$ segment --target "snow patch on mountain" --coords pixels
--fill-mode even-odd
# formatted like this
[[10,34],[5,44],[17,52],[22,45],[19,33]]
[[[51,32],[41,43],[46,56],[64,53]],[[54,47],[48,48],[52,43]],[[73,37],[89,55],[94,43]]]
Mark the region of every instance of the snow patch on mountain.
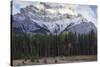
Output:
[[[15,3],[14,1],[14,6],[16,6],[16,4],[20,6],[17,8],[21,8],[18,10],[20,10],[20,14],[18,11],[18,13],[13,15],[13,23],[12,23],[14,28],[18,28],[18,27],[24,30],[25,33],[25,31],[28,32],[39,31],[43,31],[43,32],[47,31],[53,34],[59,34],[67,29],[70,29],[70,31],[73,31],[77,29],[76,33],[77,32],[83,32],[84,34],[86,27],[88,31],[89,29],[90,31],[90,27],[93,28],[94,26],[94,29],[96,24],[97,20],[96,22],[96,17],[92,10],[89,6],[77,5],[64,4],[52,3],[35,2],[24,2],[26,3],[22,2],[18,3],[17,2]],[[78,29],[82,27],[85,28],[84,30]],[[82,22],[86,22],[86,24],[82,24]],[[89,23],[92,22],[91,24]]]

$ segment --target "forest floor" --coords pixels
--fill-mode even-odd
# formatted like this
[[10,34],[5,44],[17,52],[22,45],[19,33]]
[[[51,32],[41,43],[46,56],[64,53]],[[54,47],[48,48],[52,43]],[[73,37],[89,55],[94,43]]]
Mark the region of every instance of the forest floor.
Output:
[[49,64],[53,64],[66,63],[79,62],[86,62],[93,61],[97,61],[97,56],[93,55],[85,55],[87,56],[83,55],[85,56],[76,56],[62,57],[46,57],[38,59],[36,59],[32,61],[30,59],[24,60],[25,59],[15,60],[11,61],[13,62],[13,66],[17,66],[30,65],[36,65]]

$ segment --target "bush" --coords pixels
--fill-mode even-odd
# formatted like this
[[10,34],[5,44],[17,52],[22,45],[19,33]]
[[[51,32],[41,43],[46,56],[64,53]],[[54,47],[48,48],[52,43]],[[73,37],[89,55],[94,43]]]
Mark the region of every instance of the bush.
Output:
[[39,61],[37,58],[36,62],[38,63]]
[[31,59],[31,62],[34,62],[35,60],[36,59]]
[[31,62],[33,62],[37,59],[34,55],[32,58],[31,56]]
[[47,60],[44,60],[45,65],[47,62]]
[[55,64],[56,63],[59,61],[55,60]]

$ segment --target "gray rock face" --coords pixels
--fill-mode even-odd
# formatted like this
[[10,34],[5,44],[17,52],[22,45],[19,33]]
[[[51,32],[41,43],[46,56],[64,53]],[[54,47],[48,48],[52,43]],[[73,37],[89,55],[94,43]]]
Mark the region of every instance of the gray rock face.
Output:
[[[55,34],[60,34],[62,32],[76,32],[78,34],[85,34],[92,30],[94,30],[96,33],[97,29],[96,27],[92,22],[88,21],[89,20],[83,17],[83,16],[79,14],[78,16],[69,14],[68,13],[64,14],[56,13],[53,14],[49,13],[46,9],[48,8],[45,8],[45,11],[42,10],[38,8],[33,5],[31,5],[24,8],[21,8],[20,11],[21,12],[14,15],[12,15],[12,31],[17,32],[26,32],[39,33],[48,34],[46,33]],[[48,4],[41,3],[45,5],[44,6],[52,9],[53,7],[48,5]],[[62,8],[61,6],[57,7],[55,5],[55,9],[58,8]]]
[[69,27],[71,28],[67,31],[75,33],[76,32],[78,34],[86,34],[90,32],[92,29],[95,33],[96,32],[96,28],[93,23],[91,26],[91,22],[88,23],[84,22],[83,22],[81,23],[71,27]]

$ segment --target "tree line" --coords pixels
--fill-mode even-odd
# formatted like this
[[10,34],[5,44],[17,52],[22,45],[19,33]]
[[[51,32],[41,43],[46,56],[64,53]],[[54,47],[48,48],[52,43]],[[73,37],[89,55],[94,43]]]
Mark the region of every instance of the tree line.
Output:
[[96,55],[97,53],[97,34],[93,31],[91,31],[87,34],[78,34],[70,32],[64,32],[58,35],[54,35],[50,34],[51,35],[35,34],[19,33],[12,32],[11,45],[11,55],[12,59],[20,59],[31,58],[29,59],[33,58],[38,57],[38,58],[45,57],[50,57],[63,56],[67,56],[65,57],[69,56],[82,55]]

